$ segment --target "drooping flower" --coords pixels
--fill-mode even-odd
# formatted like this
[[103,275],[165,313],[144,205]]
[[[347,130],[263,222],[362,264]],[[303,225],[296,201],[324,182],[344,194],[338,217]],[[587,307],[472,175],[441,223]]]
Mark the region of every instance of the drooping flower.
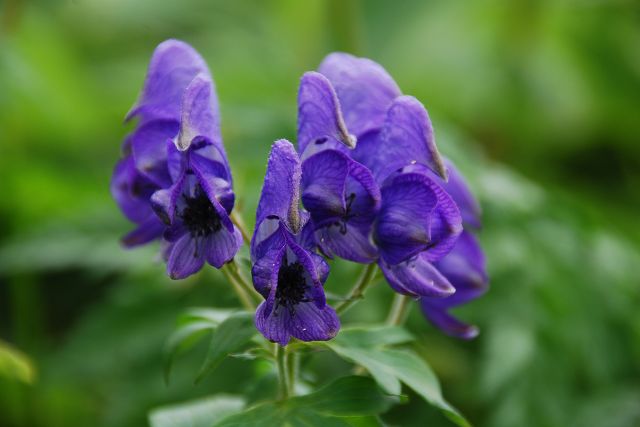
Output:
[[369,169],[351,158],[350,153],[354,138],[346,129],[337,97],[329,81],[319,73],[309,72],[302,77],[298,97],[298,146],[303,161],[302,166],[302,202],[310,214],[317,242],[324,253],[330,256],[336,255],[355,262],[372,263],[377,257],[377,252],[370,238],[374,220],[380,207],[380,191]]
[[[438,272],[432,264],[451,250],[462,229],[462,220],[457,206],[440,184],[434,173],[446,179],[446,170],[436,147],[430,120],[424,106],[413,97],[402,95],[394,81],[381,66],[372,61],[345,54],[335,53],[328,56],[320,66],[319,71],[326,76],[342,117],[346,128],[358,139],[355,149],[346,151],[352,160],[369,172],[381,189],[381,206],[372,229],[372,239],[377,249],[378,262],[390,285],[398,292],[416,297],[427,295],[444,297],[453,293],[454,289]],[[315,124],[312,129],[320,129],[321,125]],[[325,114],[316,116],[327,120]],[[327,95],[322,99],[332,99]]]
[[426,317],[437,327],[450,335],[465,339],[474,338],[479,332],[478,328],[464,323],[454,317],[449,313],[450,309],[466,303],[483,295],[488,290],[488,277],[486,271],[486,263],[484,254],[473,232],[480,227],[480,210],[479,205],[469,189],[463,177],[450,162],[445,162],[449,172],[449,180],[444,186],[447,192],[454,198],[462,213],[465,229],[451,252],[435,264],[440,273],[455,287],[456,291],[454,295],[446,298],[433,298],[425,297],[420,300],[422,310]]
[[256,228],[251,242],[252,274],[254,287],[265,299],[257,309],[255,320],[256,327],[266,338],[283,346],[287,344],[292,337],[305,341],[329,340],[336,335],[340,327],[340,322],[334,310],[326,302],[323,287],[329,272],[329,267],[322,257],[314,252],[315,246],[312,229],[307,213],[300,209],[300,183],[302,174],[300,160],[293,146],[287,140],[278,140],[272,147],[256,217]]
[[167,259],[167,274],[174,279],[184,278],[200,270],[206,262],[218,269],[233,258],[242,244],[242,236],[229,217],[235,201],[230,170],[222,142],[218,124],[217,102],[212,81],[207,75],[200,73],[192,80],[184,92],[182,100],[180,130],[175,139],[167,143],[167,165],[172,185],[157,191],[151,197],[152,207],[167,226],[163,236],[168,245],[165,251]]
[[162,236],[164,227],[159,218],[153,213],[148,199],[155,191],[172,185],[167,165],[167,140],[174,138],[178,134],[180,123],[180,109],[182,96],[187,86],[198,73],[209,74],[205,62],[194,49],[185,43],[177,40],[168,40],[158,45],[152,56],[143,90],[137,102],[127,115],[126,120],[137,118],[138,122],[133,132],[127,136],[123,145],[123,159],[119,161],[115,168],[111,184],[112,195],[127,218],[137,224],[137,228],[123,238],[124,245],[129,247],[147,243]]
[[116,167],[112,181],[112,193],[125,215],[139,226],[122,240],[129,246],[146,243],[163,236],[168,275],[175,279],[187,277],[200,269],[205,261],[218,268],[233,258],[241,244],[240,233],[228,218],[234,204],[231,174],[219,130],[219,108],[214,86],[208,67],[200,55],[188,44],[175,40],[167,40],[159,45],[152,55],[143,90],[138,100],[127,116],[127,120],[138,118],[137,126],[124,142],[123,149],[124,157]]
[[380,65],[370,60],[342,53],[332,53],[324,59],[317,71],[326,76],[335,92],[344,127],[357,141],[355,149],[348,152],[351,158],[370,170],[381,189],[381,208],[374,225],[373,238],[380,255],[378,262],[388,282],[397,292],[419,298],[424,313],[437,327],[452,335],[470,339],[477,334],[477,329],[458,321],[448,313],[448,309],[476,298],[486,291],[488,282],[483,253],[471,230],[480,226],[479,206],[461,176],[450,162],[443,160],[436,147],[432,125],[425,107],[415,98],[403,95],[395,82]]

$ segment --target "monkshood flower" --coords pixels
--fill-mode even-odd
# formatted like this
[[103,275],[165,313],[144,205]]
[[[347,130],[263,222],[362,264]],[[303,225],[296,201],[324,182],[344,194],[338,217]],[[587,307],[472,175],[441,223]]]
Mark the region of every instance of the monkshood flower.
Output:
[[212,81],[207,74],[199,73],[189,84],[183,93],[179,134],[174,139],[167,142],[167,168],[172,183],[169,187],[156,191],[151,197],[151,204],[154,210],[167,226],[163,236],[168,245],[165,249],[168,275],[174,279],[182,279],[200,270],[205,262],[219,269],[233,258],[242,244],[241,232],[232,222],[229,216],[233,208],[235,198],[232,188],[232,177],[219,130],[217,101]]
[[167,140],[174,138],[178,133],[180,125],[180,112],[182,96],[189,83],[200,73],[208,74],[207,66],[198,53],[187,44],[176,40],[167,40],[159,45],[152,55],[143,90],[137,102],[127,115],[126,120],[138,119],[137,125],[133,132],[127,136],[123,145],[123,159],[119,161],[115,168],[111,184],[112,195],[127,218],[137,224],[137,228],[123,238],[124,245],[129,247],[143,244],[158,238],[162,235],[164,227],[159,218],[152,213],[149,198],[155,191],[171,186],[171,181],[167,165]]
[[302,166],[302,202],[311,216],[316,240],[323,252],[330,257],[335,255],[355,262],[370,263],[377,259],[377,251],[370,239],[374,220],[380,207],[380,191],[369,169],[351,158],[350,153],[355,138],[347,132],[342,117],[338,100],[330,82],[321,73],[309,72],[302,77],[298,96],[298,146],[303,161]]
[[[387,280],[395,291],[418,298],[422,296],[446,297],[456,290],[438,271],[433,264],[451,251],[462,230],[461,213],[450,195],[443,189],[440,178],[446,179],[446,169],[436,147],[431,122],[423,105],[413,97],[402,95],[397,85],[381,66],[372,61],[345,54],[336,53],[328,56],[318,69],[328,80],[340,114],[333,115],[341,120],[327,120],[327,115],[317,115],[332,123],[341,123],[347,129],[339,134],[352,134],[357,140],[356,148],[349,153],[352,159],[370,171],[381,190],[381,204],[373,226],[372,240],[378,252],[378,262]],[[321,129],[320,125],[316,124],[308,128]]]
[[434,298],[424,297],[420,299],[421,308],[426,317],[437,327],[450,335],[465,339],[471,339],[478,335],[479,331],[477,327],[463,323],[451,315],[448,310],[468,302],[479,297],[486,292],[488,285],[484,253],[472,231],[480,227],[480,211],[479,204],[473,196],[462,176],[451,163],[445,162],[449,173],[449,181],[443,186],[454,199],[460,208],[464,222],[465,229],[450,253],[435,264],[436,269],[456,288],[455,294],[446,298]]
[[266,299],[258,307],[255,318],[256,327],[267,339],[285,346],[293,337],[303,341],[329,340],[336,335],[340,327],[340,322],[334,310],[326,302],[323,287],[329,272],[329,267],[322,257],[314,253],[315,245],[312,226],[307,214],[300,209],[300,184],[302,172],[299,157],[293,146],[287,140],[279,140],[272,146],[263,187],[256,214],[256,228],[251,242],[252,274],[254,287]]

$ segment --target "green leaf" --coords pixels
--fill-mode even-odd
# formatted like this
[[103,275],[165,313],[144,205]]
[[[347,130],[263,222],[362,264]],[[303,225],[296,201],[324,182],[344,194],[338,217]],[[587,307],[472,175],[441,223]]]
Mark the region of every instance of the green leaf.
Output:
[[379,426],[379,422],[373,416],[387,411],[393,403],[397,402],[396,398],[384,395],[370,378],[357,376],[351,376],[338,379],[317,391],[307,395],[295,397],[286,401],[262,403],[243,412],[230,416],[213,425],[217,427],[269,427],[273,426],[316,427]]
[[383,346],[388,345],[402,344],[414,340],[414,337],[405,329],[399,326],[379,325],[373,326],[359,326],[343,328],[340,333],[335,339],[340,343],[346,343],[350,346],[364,347],[366,348]]
[[36,371],[29,357],[14,347],[0,340],[0,377],[4,377],[18,380],[31,385],[34,381],[36,376]]
[[470,426],[467,420],[443,398],[437,378],[427,363],[412,351],[372,346],[367,347],[363,344],[375,344],[375,340],[357,340],[352,343],[349,338],[341,335],[335,340],[323,344],[343,358],[366,368],[379,385],[387,392],[398,396],[401,392],[401,382],[405,384],[412,389],[429,403],[442,410],[445,415],[460,426]]
[[178,319],[178,324],[180,325],[197,321],[207,321],[216,326],[218,325],[228,318],[233,314],[238,312],[237,310],[229,309],[221,309],[201,307],[194,307],[185,311]]
[[185,403],[163,407],[154,410],[149,414],[149,419],[151,427],[209,427],[218,421],[228,416],[241,410],[244,405],[244,401],[241,397],[229,396],[216,396],[208,398],[202,399]]
[[206,359],[195,381],[198,382],[215,369],[224,358],[231,353],[237,352],[243,348],[251,339],[255,334],[256,330],[253,321],[253,314],[245,312],[237,312],[226,319],[218,326],[214,332]]
[[187,323],[181,326],[175,331],[171,335],[167,341],[163,352],[164,368],[164,378],[166,383],[169,384],[171,369],[176,356],[180,353],[190,348],[198,341],[211,331],[215,329],[216,325],[208,321],[194,321],[196,322]]
[[317,391],[307,395],[294,398],[290,400],[290,405],[304,408],[328,415],[341,416],[351,416],[374,415],[384,412],[397,402],[397,398],[383,394],[371,378],[358,376],[350,376],[338,379]]

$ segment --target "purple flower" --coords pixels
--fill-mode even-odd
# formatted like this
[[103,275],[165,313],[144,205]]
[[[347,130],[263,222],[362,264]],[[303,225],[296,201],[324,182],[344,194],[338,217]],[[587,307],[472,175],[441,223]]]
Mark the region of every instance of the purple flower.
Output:
[[167,166],[171,181],[171,185],[154,193],[151,197],[151,206],[167,226],[163,236],[168,245],[165,251],[167,262],[167,272],[172,279],[184,278],[200,270],[205,261],[218,269],[234,257],[242,244],[242,236],[229,217],[235,201],[230,170],[218,126],[217,105],[213,84],[208,75],[200,73],[196,76],[184,91],[182,102],[180,129],[175,139],[167,143]]
[[479,206],[463,179],[452,164],[443,160],[436,147],[432,124],[424,106],[415,98],[403,95],[394,81],[380,65],[372,61],[342,53],[334,53],[327,56],[318,69],[329,81],[336,98],[333,102],[340,111],[338,123],[346,130],[340,131],[357,139],[356,147],[348,153],[351,158],[371,171],[381,190],[381,207],[374,224],[373,239],[379,253],[378,263],[391,287],[399,293],[419,298],[424,313],[437,327],[454,336],[471,338],[477,334],[477,329],[458,321],[448,313],[448,309],[464,303],[481,295],[487,288],[484,254],[470,230],[480,226]]
[[137,102],[128,114],[126,119],[138,118],[138,123],[135,129],[126,139],[123,145],[123,159],[116,165],[111,184],[112,195],[127,218],[137,224],[137,228],[123,238],[123,243],[129,247],[147,243],[160,237],[165,228],[159,218],[152,214],[149,198],[155,191],[170,186],[171,182],[167,165],[167,140],[174,138],[179,131],[181,99],[187,86],[198,73],[209,74],[206,65],[198,53],[188,45],[176,40],[167,40],[157,47],[152,56],[143,90]]
[[323,252],[329,256],[335,255],[355,262],[370,263],[377,259],[377,251],[370,238],[374,220],[380,207],[380,191],[369,169],[351,158],[349,146],[353,144],[354,139],[346,130],[337,97],[329,81],[319,73],[309,72],[302,77],[298,97],[298,146],[303,160],[302,167],[302,202],[311,215],[316,240]]
[[[462,230],[461,214],[452,198],[442,187],[440,177],[446,178],[446,169],[436,147],[431,122],[423,105],[413,97],[402,95],[394,81],[381,66],[371,61],[346,54],[335,53],[328,56],[318,70],[328,78],[328,86],[335,91],[336,104],[341,111],[338,117],[344,117],[344,126],[357,137],[356,147],[347,154],[371,176],[381,189],[381,203],[379,212],[375,212],[371,238],[377,248],[378,262],[390,285],[398,292],[416,297],[425,296],[449,296],[456,290],[438,272],[432,264],[447,254],[453,247]],[[326,121],[327,114],[317,114]],[[319,124],[306,128],[319,129]],[[304,204],[314,217],[313,210]],[[323,98],[330,101],[330,95]]]
[[340,322],[335,312],[326,302],[323,287],[329,272],[329,267],[322,257],[313,252],[315,248],[312,228],[306,213],[300,210],[300,183],[302,174],[300,160],[293,146],[287,140],[279,140],[272,147],[264,183],[256,215],[256,227],[251,243],[252,275],[255,288],[266,299],[257,309],[255,320],[256,327],[266,338],[283,346],[293,337],[305,341],[329,340],[336,335],[340,327]]
[[162,236],[168,273],[174,279],[184,278],[198,271],[205,261],[218,268],[233,258],[241,244],[240,233],[228,218],[234,204],[231,175],[219,128],[219,109],[213,81],[204,60],[192,47],[180,41],[169,40],[160,44],[153,53],[143,90],[138,100],[127,116],[127,120],[138,117],[138,124],[123,145],[124,158],[117,164],[112,181],[111,192],[125,215],[139,226],[122,240],[128,246],[146,243]]
[[420,300],[422,310],[426,317],[436,326],[450,335],[466,339],[474,338],[479,332],[478,328],[472,325],[465,324],[448,313],[449,309],[466,303],[481,296],[488,288],[488,279],[486,271],[486,261],[482,250],[472,231],[480,226],[480,209],[478,203],[471,193],[462,176],[451,163],[447,162],[447,167],[449,171],[449,180],[444,186],[460,207],[464,221],[465,230],[450,253],[434,265],[440,272],[456,289],[455,295],[445,298],[433,298],[425,297]]

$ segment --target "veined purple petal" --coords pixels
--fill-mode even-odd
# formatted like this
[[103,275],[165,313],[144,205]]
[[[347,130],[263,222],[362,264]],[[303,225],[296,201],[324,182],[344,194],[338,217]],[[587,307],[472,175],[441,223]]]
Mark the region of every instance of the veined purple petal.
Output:
[[140,116],[142,122],[157,119],[165,119],[178,120],[180,116],[181,101],[183,93],[188,85],[196,75],[203,73],[209,75],[208,67],[202,58],[192,47],[185,43],[177,40],[167,40],[157,46],[152,56],[143,90],[138,100],[127,116],[127,120],[135,116]]
[[423,174],[413,173],[397,173],[389,178],[382,188],[382,205],[379,216],[376,222],[374,239],[378,246],[383,260],[388,264],[392,265],[397,264],[410,258],[427,249],[432,242],[431,229],[431,220],[438,202],[438,196],[435,190],[437,186],[434,182]]
[[202,172],[201,169],[194,167],[193,170],[197,178],[198,183],[206,194],[221,222],[230,233],[233,233],[234,226],[229,216],[234,204],[235,196],[229,183],[223,179]]
[[378,256],[378,252],[370,238],[371,226],[367,227],[359,227],[353,224],[338,224],[321,227],[316,230],[316,239],[323,252],[330,257],[337,256],[341,258],[360,263],[370,263],[376,260]]
[[167,273],[171,279],[183,279],[199,271],[203,266],[206,255],[204,250],[205,248],[205,239],[194,239],[191,235],[187,233],[174,243],[169,250],[169,255],[167,263]]
[[322,226],[327,221],[333,222],[337,218],[344,216],[346,211],[345,188],[351,160],[345,155],[335,150],[325,150],[308,158],[302,165],[302,185],[303,189],[302,196],[302,201],[305,207],[310,213],[313,220],[318,226]]
[[[203,74],[198,74],[189,84],[184,93],[182,100],[182,104],[180,126],[180,130],[176,141],[176,145],[179,150],[184,151],[189,148],[196,137],[206,137],[223,153],[222,139],[220,134],[219,117],[217,98],[214,92],[214,86],[210,76]],[[226,164],[226,154],[224,163]]]
[[382,181],[392,172],[397,169],[415,163],[425,164],[445,180],[447,176],[443,161],[436,147],[432,124],[425,108],[418,100],[410,96],[400,96],[394,100],[387,113],[384,125],[379,132],[374,131],[364,136],[354,151],[354,158],[372,170],[378,180]]
[[226,263],[232,260],[242,245],[242,236],[239,230],[235,228],[230,232],[225,228],[223,228],[212,234],[206,238],[205,250],[206,252],[206,259],[209,264],[216,268],[220,268]]
[[384,69],[384,68],[375,62],[365,58],[360,58],[344,53],[332,53],[327,56],[320,65],[318,71],[325,76],[332,83],[341,105],[347,127],[358,139],[367,132],[381,127],[385,119],[387,110],[395,98],[402,93],[395,82]]
[[[277,286],[278,272],[283,258],[286,251],[286,247],[283,240],[283,246],[275,246],[265,251],[262,257],[252,264],[252,276],[254,287],[265,299],[269,299],[272,290]],[[268,303],[267,314],[270,314],[273,307],[275,293]]]
[[416,298],[423,297],[434,297],[438,299],[452,295],[456,291],[452,284],[430,263],[424,252],[407,261],[394,265],[390,265],[382,260],[379,261],[379,265],[386,279],[390,285],[396,292]]
[[340,327],[340,322],[335,310],[328,305],[321,308],[310,302],[297,304],[295,313],[290,312],[283,306],[276,307],[269,315],[265,315],[266,303],[263,302],[257,309],[255,320],[256,327],[267,339],[283,346],[287,345],[291,337],[306,341],[326,341],[335,337]]
[[300,153],[304,152],[308,144],[329,137],[335,138],[350,148],[355,146],[355,139],[348,132],[343,120],[339,102],[335,92],[328,79],[318,72],[306,72],[301,79],[298,95],[298,133],[297,140]]
[[173,120],[154,120],[145,123],[137,128],[129,138],[133,156],[137,169],[156,184],[160,187],[166,187],[170,185],[170,178],[167,167],[167,152],[166,141],[174,137],[178,131],[178,122]]
[[278,140],[273,144],[269,158],[265,179],[257,209],[256,222],[258,226],[266,217],[273,216],[280,218],[295,234],[302,227],[299,207],[300,199],[300,192],[301,168],[298,156],[292,144],[285,140]]

